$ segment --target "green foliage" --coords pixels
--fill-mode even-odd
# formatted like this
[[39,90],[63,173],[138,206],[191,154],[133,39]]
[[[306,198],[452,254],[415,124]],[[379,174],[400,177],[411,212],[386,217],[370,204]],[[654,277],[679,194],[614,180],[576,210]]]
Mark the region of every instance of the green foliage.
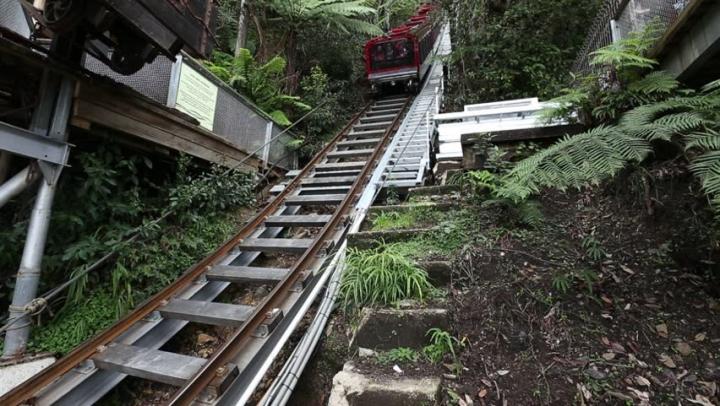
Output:
[[522,161],[503,179],[504,183],[498,194],[515,201],[520,201],[546,187],[564,189],[570,187],[580,188],[589,184],[596,184],[617,174],[620,170],[642,162],[651,155],[656,145],[675,146],[689,161],[689,169],[699,180],[703,190],[708,195],[711,204],[716,211],[720,209],[720,117],[720,93],[717,82],[707,84],[699,94],[687,89],[677,96],[639,106],[623,114],[616,125],[603,125],[582,134],[567,137],[550,147]]
[[587,257],[594,261],[600,261],[606,257],[606,253],[603,248],[601,243],[597,240],[593,234],[591,234],[584,237],[582,241],[582,246],[586,253]]
[[412,348],[402,347],[398,347],[385,352],[377,354],[377,359],[379,363],[385,365],[389,364],[402,363],[413,363],[418,361],[420,357],[420,354]]
[[331,1],[325,0],[261,0],[261,4],[268,11],[276,14],[282,22],[286,30],[300,29],[308,25],[319,25],[336,32],[349,33],[359,33],[373,35],[379,35],[381,32],[377,26],[364,20],[364,18],[377,14],[375,8],[367,6],[365,0],[352,0],[348,1],[342,0]]
[[29,346],[33,351],[59,353],[67,353],[85,340],[101,331],[114,322],[115,318],[116,300],[109,292],[99,291],[91,294],[73,307],[71,311],[65,312],[45,326],[39,329],[33,329],[33,334]]
[[646,140],[628,134],[617,127],[607,126],[600,126],[585,133],[573,136],[567,136],[552,146],[520,162],[505,176],[503,185],[497,192],[498,196],[518,202],[540,192],[541,188],[550,187],[564,190],[570,187],[580,187],[590,184],[595,184],[614,175],[632,162],[638,163],[644,160],[651,152],[651,147]]
[[[69,289],[65,298],[51,303],[49,307],[55,314],[55,318],[33,330],[32,349],[62,352],[88,338],[175,278],[232,233],[235,223],[232,212],[255,201],[252,175],[214,166],[208,169],[196,167],[186,155],[171,164],[143,156],[130,154],[116,146],[106,145],[91,153],[80,151],[74,154],[57,193],[43,268],[40,292],[44,292],[83,272],[86,266],[108,253],[114,252],[116,257],[102,268],[80,277]],[[0,221],[7,224],[0,233],[0,269],[16,269],[30,207],[23,199],[18,199],[13,210],[4,213],[19,213],[16,218],[0,217]],[[125,238],[140,231],[140,236],[136,243],[124,243]],[[164,214],[166,218],[162,224],[153,220]]]
[[455,213],[457,212],[439,210],[433,205],[418,203],[407,207],[405,210],[397,211],[383,211],[371,217],[372,226],[371,231],[382,231],[412,228],[421,225],[436,225],[452,220],[465,212]]
[[423,299],[433,289],[426,272],[418,267],[405,256],[397,252],[393,245],[381,244],[378,248],[367,250],[350,249],[346,261],[346,267],[340,287],[340,291],[346,307],[359,307],[367,305],[390,305],[404,299]]
[[588,290],[588,294],[592,296],[593,294],[593,288],[598,279],[598,275],[594,271],[586,269],[568,272],[566,273],[562,272],[558,273],[553,277],[552,284],[553,288],[565,295],[575,281],[583,283]]
[[567,292],[570,287],[572,282],[569,274],[565,273],[558,273],[553,277],[552,284],[553,288],[559,291],[563,294]]
[[377,10],[378,24],[384,31],[388,32],[391,28],[396,27],[402,24],[415,14],[416,11],[423,2],[422,0],[391,0],[387,1],[377,0],[368,1],[368,3]]
[[553,98],[570,78],[568,74],[577,52],[584,42],[586,31],[601,1],[568,0],[501,1],[481,0],[477,1],[444,1],[453,30],[453,49],[452,60],[456,74],[451,77],[449,101],[455,105],[527,97]]
[[648,58],[647,54],[663,32],[664,27],[657,22],[650,22],[642,32],[631,33],[628,37],[593,52],[591,62],[593,72],[577,80],[574,87],[562,90],[562,95],[551,100],[552,105],[541,112],[541,116],[549,122],[559,119],[568,119],[590,125],[614,122],[620,114],[634,107],[665,99],[677,93],[680,84],[670,75],[661,71],[652,71],[659,64],[655,60]]
[[432,328],[426,332],[426,336],[430,336],[429,340],[430,344],[424,347],[422,351],[428,360],[433,363],[440,363],[447,354],[451,355],[454,364],[458,364],[457,359],[457,349],[464,347],[464,343],[450,333],[439,328]]
[[388,230],[408,228],[415,224],[415,218],[410,211],[406,211],[402,212],[383,212],[377,215],[372,218],[372,231],[383,231]]
[[285,94],[283,89],[285,78],[286,60],[277,55],[265,63],[258,63],[248,49],[240,49],[238,57],[220,52],[214,52],[211,61],[204,61],[205,66],[216,76],[247,97],[279,124],[286,126],[291,124],[289,117],[298,112],[308,111],[312,108],[301,101],[299,97]]
[[303,158],[309,158],[315,155],[349,118],[357,107],[357,101],[349,102],[349,84],[345,81],[331,80],[319,65],[314,65],[307,76],[303,78],[300,85],[300,95],[307,103],[318,107],[316,111],[302,122],[299,128],[302,137],[299,149]]

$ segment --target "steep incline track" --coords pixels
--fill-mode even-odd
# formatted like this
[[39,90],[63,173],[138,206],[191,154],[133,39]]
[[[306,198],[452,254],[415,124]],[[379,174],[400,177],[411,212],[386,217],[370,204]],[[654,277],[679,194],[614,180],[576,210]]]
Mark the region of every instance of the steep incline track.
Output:
[[[411,99],[396,97],[377,101],[367,106],[302,170],[296,173],[291,181],[276,190],[277,196],[232,238],[212,254],[185,272],[182,276],[106,330],[1,398],[0,405],[14,405],[23,403],[76,405],[94,403],[126,377],[131,376],[178,387],[169,404],[189,404],[198,399],[211,403],[221,397],[224,388],[240,375],[251,373],[263,348],[283,327],[282,320],[315,277],[330,254],[345,236],[348,215],[365,186],[409,105]],[[190,322],[233,328],[227,339],[208,359],[166,351],[161,348]],[[254,306],[216,302],[216,298],[229,286],[255,283],[274,286],[266,297]]]

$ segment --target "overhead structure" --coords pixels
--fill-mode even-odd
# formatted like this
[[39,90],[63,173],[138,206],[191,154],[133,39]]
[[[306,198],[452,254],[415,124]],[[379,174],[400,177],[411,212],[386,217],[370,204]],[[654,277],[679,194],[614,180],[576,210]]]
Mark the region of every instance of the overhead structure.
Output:
[[[77,78],[84,77],[79,68],[85,50],[100,58],[115,70],[122,73],[134,73],[161,52],[171,59],[185,46],[202,55],[209,53],[208,38],[212,35],[213,3],[177,3],[171,0],[48,0],[37,3],[42,9],[25,0],[10,0],[4,2],[0,38],[2,45],[3,66],[18,75],[32,77],[21,65],[25,63],[29,66],[50,54],[60,67],[49,64],[32,67],[43,78],[36,91],[30,82],[18,87],[17,80],[2,83],[13,91],[3,94],[3,98],[13,103],[13,92],[21,93],[20,99],[32,97],[37,102],[21,106],[3,106],[5,122],[0,123],[0,149],[5,152],[0,159],[8,160],[10,153],[29,159],[30,165],[0,186],[0,203],[4,203],[33,184],[34,180],[41,178],[28,226],[28,230],[9,311],[9,324],[3,348],[3,358],[14,358],[24,354],[30,331],[30,314],[43,309],[45,303],[36,299],[55,192],[61,172],[69,157],[70,146],[67,141]],[[45,34],[52,37],[49,48],[30,41],[31,21],[18,6],[22,6],[43,28],[34,33],[40,38]],[[196,20],[199,11],[205,18]]]

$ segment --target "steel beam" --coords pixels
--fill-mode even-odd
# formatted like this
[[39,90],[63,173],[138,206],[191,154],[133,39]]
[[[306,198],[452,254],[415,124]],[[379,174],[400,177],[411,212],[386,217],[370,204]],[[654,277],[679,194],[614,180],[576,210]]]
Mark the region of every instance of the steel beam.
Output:
[[39,135],[28,130],[23,129],[0,121],[0,149],[30,158],[36,159],[59,165],[65,165],[69,156],[70,145],[64,142],[45,136]]

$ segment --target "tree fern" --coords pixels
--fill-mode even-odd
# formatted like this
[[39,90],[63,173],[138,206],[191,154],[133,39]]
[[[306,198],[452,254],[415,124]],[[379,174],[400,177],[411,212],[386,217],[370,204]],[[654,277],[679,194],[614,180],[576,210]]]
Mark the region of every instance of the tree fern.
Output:
[[642,78],[628,85],[628,89],[634,92],[646,95],[650,95],[661,94],[670,95],[676,90],[677,90],[680,84],[676,79],[669,74],[663,71],[655,71],[648,74]]
[[702,92],[689,96],[675,97],[634,108],[623,115],[616,126],[600,126],[583,134],[568,136],[545,150],[520,162],[504,179],[504,184],[499,190],[499,195],[519,201],[547,187],[563,189],[597,183],[612,176],[630,164],[642,162],[652,151],[652,143],[659,140],[672,141],[681,146],[689,158],[689,169],[696,176],[715,209],[720,213],[720,83],[714,82],[704,87]]
[[620,171],[630,162],[641,162],[651,153],[652,149],[646,140],[628,135],[613,126],[600,126],[582,134],[566,137],[552,146],[518,163],[516,167],[508,173],[504,179],[504,185],[496,192],[499,196],[516,201],[520,201],[546,187],[553,187],[562,190],[573,187],[578,188],[591,184],[596,184]]

